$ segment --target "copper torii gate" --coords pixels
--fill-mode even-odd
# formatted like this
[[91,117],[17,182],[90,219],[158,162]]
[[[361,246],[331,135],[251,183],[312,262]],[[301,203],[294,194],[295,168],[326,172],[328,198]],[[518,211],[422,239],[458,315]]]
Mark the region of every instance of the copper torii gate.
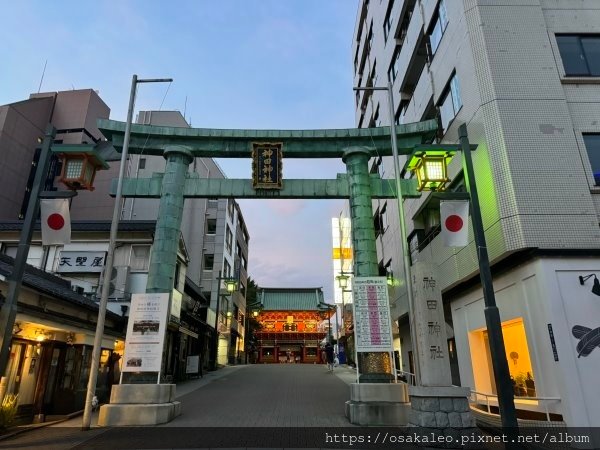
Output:
[[[179,235],[185,198],[229,197],[234,198],[314,198],[318,199],[345,198],[350,199],[355,273],[359,277],[378,276],[374,224],[372,218],[372,198],[396,198],[395,180],[382,179],[376,174],[369,174],[368,161],[372,156],[392,156],[390,127],[310,130],[241,130],[185,128],[139,125],[132,125],[129,144],[129,153],[164,156],[167,162],[164,174],[146,179],[123,179],[122,197],[160,198],[154,245],[149,267],[147,293],[171,293],[174,279]],[[337,179],[322,180],[306,179],[284,180],[282,190],[254,190],[250,179],[202,179],[189,176],[188,167],[195,157],[230,158],[251,158],[252,142],[282,142],[285,158],[343,158],[348,174],[338,174]],[[432,141],[438,129],[436,119],[396,126],[398,154],[409,155],[417,145]],[[387,353],[365,353],[361,362],[361,382],[389,381],[391,362]],[[126,123],[109,120],[98,120],[98,127],[118,151],[122,149]],[[403,197],[419,197],[415,180],[401,180]]]

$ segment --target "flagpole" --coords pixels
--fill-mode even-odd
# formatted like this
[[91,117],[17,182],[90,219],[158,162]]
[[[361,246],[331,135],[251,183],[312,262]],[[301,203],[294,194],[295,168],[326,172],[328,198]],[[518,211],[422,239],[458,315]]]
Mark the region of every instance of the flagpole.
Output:
[[22,228],[18,247],[11,274],[8,278],[8,294],[6,300],[2,305],[3,298],[0,293],[0,327],[3,331],[0,335],[0,377],[0,404],[4,397],[6,386],[4,375],[6,371],[12,338],[14,324],[16,319],[18,298],[21,288],[35,223],[39,211],[40,197],[41,190],[48,172],[51,152],[51,146],[57,130],[49,123],[46,129],[30,195]]

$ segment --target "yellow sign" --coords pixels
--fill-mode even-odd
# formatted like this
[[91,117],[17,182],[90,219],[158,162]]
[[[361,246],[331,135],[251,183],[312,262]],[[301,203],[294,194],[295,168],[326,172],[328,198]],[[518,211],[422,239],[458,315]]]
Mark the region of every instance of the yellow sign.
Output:
[[350,248],[346,248],[340,249],[339,247],[337,248],[333,248],[333,259],[338,259],[351,260],[353,256],[352,253],[352,249]]

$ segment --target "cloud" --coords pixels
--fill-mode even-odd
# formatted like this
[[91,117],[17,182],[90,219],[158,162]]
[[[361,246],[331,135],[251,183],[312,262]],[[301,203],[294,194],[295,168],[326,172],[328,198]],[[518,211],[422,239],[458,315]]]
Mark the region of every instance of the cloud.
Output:
[[293,215],[303,210],[306,206],[306,200],[294,200],[284,199],[282,200],[265,200],[264,202],[267,207],[279,215],[285,217]]

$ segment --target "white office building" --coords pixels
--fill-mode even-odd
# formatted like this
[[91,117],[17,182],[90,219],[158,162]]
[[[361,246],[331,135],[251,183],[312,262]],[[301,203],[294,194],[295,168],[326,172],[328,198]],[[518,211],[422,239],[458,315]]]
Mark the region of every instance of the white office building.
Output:
[[[600,227],[600,2],[593,0],[526,0],[509,2],[489,0],[362,0],[359,4],[353,40],[354,86],[387,86],[388,78],[393,81],[395,123],[402,124],[438,117],[441,131],[437,142],[458,144],[458,126],[466,122],[471,143],[478,146],[473,156],[495,292],[519,418],[562,421],[571,426],[600,426],[600,388],[595,378],[600,368],[600,349],[591,337],[600,330]],[[440,236],[439,201],[426,192],[419,200],[405,200],[408,242],[400,242],[396,200],[377,200],[374,205],[380,271],[403,279],[401,244],[409,245],[412,262],[429,261],[438,264],[449,336],[447,353],[451,363],[453,382],[480,392],[479,403],[497,405],[484,313],[484,305],[473,233],[469,229],[469,245],[463,248],[445,247]],[[360,127],[388,126],[387,91],[356,91],[356,124]],[[396,283],[390,292],[393,315],[400,325],[395,345],[401,345],[402,369],[413,372],[405,283]],[[450,191],[464,191],[460,154],[450,165]],[[394,176],[392,157],[373,158],[371,170],[389,178]]]

